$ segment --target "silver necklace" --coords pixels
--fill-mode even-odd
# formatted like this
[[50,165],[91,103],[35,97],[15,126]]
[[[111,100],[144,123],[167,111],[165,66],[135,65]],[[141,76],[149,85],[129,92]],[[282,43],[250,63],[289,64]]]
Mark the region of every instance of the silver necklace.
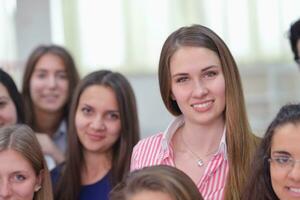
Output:
[[[181,138],[183,143],[185,147],[191,155],[195,158],[196,158],[196,162],[199,167],[203,167],[205,163],[203,159],[201,158],[194,152],[190,149],[184,140],[183,136],[181,133]],[[217,150],[214,151],[204,156],[205,157],[206,157],[215,153]]]

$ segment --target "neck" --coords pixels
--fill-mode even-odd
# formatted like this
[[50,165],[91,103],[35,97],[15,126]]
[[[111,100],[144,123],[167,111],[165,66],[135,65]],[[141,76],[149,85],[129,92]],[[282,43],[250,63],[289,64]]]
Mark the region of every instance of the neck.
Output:
[[[225,125],[225,123],[223,119],[221,119],[213,123],[205,125],[201,125],[188,123],[184,123],[182,127],[177,130],[175,137],[176,141],[178,141],[176,145],[178,149],[182,151],[186,151],[186,145],[191,150],[199,155],[206,155],[216,151],[218,148],[221,140]],[[181,141],[184,140],[184,142]]]
[[112,157],[111,152],[99,153],[89,152],[85,151],[87,152],[84,152],[84,159],[85,163],[83,168],[82,171],[82,178],[83,184],[90,184],[95,182],[99,180],[106,175],[109,170],[111,169]]
[[63,113],[61,112],[51,113],[47,112],[37,109],[35,109],[35,127],[37,132],[45,133],[51,136],[56,132],[61,122]]

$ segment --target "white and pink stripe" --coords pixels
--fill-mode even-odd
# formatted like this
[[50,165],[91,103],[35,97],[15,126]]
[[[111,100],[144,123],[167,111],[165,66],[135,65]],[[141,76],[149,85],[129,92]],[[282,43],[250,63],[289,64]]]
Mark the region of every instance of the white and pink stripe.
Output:
[[[131,171],[142,168],[147,166],[160,165],[166,165],[175,166],[174,163],[173,149],[169,144],[164,141],[166,137],[163,133],[158,134],[142,140],[135,146],[133,151],[131,165]],[[226,150],[219,150],[217,154],[216,153],[210,162],[209,162],[207,167],[203,176],[197,185],[198,188],[205,200],[219,200],[223,199],[224,192],[227,174],[228,172],[228,161],[227,159]],[[226,149],[226,143],[224,148]],[[219,145],[222,146],[222,144]]]

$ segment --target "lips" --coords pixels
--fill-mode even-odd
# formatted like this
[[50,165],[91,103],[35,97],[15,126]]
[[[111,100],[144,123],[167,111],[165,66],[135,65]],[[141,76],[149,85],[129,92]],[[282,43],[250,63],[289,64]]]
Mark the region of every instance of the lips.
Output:
[[101,135],[93,133],[87,133],[88,137],[92,140],[97,141],[103,140],[105,137],[105,135],[101,134]]
[[206,100],[208,101],[204,101],[197,103],[192,104],[191,107],[193,107],[196,111],[201,112],[203,112],[209,110],[212,106],[214,102],[214,100]]

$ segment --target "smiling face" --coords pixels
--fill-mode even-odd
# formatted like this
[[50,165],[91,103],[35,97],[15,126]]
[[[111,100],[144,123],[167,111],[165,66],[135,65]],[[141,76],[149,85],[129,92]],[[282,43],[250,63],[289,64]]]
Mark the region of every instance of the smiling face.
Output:
[[113,144],[117,141],[120,135],[121,125],[120,113],[119,110],[118,105],[114,91],[111,88],[99,85],[93,85],[86,88],[81,94],[76,112],[75,119],[75,124],[77,131],[78,137],[84,148],[84,151],[96,152],[100,153],[107,152],[111,152]]
[[36,64],[30,80],[30,93],[35,109],[41,110],[45,112],[61,112],[67,100],[68,96],[68,92],[69,84],[65,67],[63,62],[60,57],[53,54],[45,54],[40,58]]
[[172,97],[177,103],[181,111],[185,117],[185,123],[208,124],[218,121],[224,121],[223,114],[225,107],[225,82],[220,61],[216,53],[206,48],[198,47],[181,47],[173,55],[170,62],[171,84]]
[[276,129],[275,130],[271,146],[271,158],[281,158],[284,160],[291,158],[299,161],[292,167],[287,166],[283,167],[278,165],[277,163],[273,162],[270,163],[270,169],[271,181],[273,189],[279,199],[286,200],[300,200],[300,161],[299,163],[300,157],[300,124],[294,124],[288,123]]
[[37,191],[40,187],[41,180],[40,176],[37,176],[33,168],[27,160],[19,153],[13,150],[5,150],[0,152],[0,199],[7,200],[32,200],[36,189]]
[[7,90],[5,86],[1,83],[0,84],[0,127],[10,125],[17,123],[17,114],[16,107]]

